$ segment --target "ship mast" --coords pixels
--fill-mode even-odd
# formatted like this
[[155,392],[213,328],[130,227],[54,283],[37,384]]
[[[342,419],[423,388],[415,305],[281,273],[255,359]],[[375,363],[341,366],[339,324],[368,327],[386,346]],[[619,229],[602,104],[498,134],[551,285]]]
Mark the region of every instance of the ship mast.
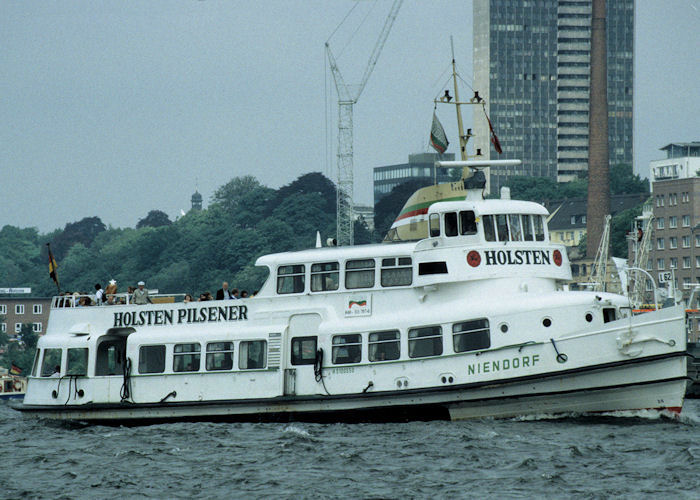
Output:
[[464,135],[463,124],[461,110],[461,104],[459,100],[459,94],[457,82],[456,64],[455,59],[453,38],[451,35],[450,39],[451,43],[452,61],[454,92],[455,101],[457,117],[458,129],[460,145],[461,161],[467,161],[468,159],[466,148],[469,136]]

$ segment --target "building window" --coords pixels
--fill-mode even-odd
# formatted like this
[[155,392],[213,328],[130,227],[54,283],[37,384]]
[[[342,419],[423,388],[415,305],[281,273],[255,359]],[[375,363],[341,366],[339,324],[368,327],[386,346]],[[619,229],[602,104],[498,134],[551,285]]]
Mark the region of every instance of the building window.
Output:
[[359,363],[361,359],[362,339],[360,334],[333,335],[332,344],[332,364],[338,364]]
[[696,262],[696,268],[700,268],[700,256],[696,256],[695,258]]
[[14,332],[17,334],[21,333],[22,327],[22,323],[15,323],[14,328]]
[[188,372],[199,371],[200,367],[201,347],[199,343],[192,343],[188,344],[174,344],[173,367],[173,372]]
[[689,288],[690,282],[690,278],[686,277],[684,278],[683,279],[683,283],[685,289]]
[[658,258],[657,261],[657,270],[664,270],[665,263],[663,258]]
[[139,374],[154,373],[160,373],[164,372],[165,366],[165,345],[152,345],[150,346],[141,346],[139,350]]
[[7,306],[5,304],[1,304],[3,305],[0,305],[0,314],[5,315],[7,312]]
[[374,259],[363,259],[361,260],[351,260],[346,262],[345,283],[345,288],[349,289],[370,288],[374,286],[375,274],[375,263]]
[[278,295],[279,294],[303,293],[305,286],[305,265],[288,265],[278,267],[277,290]]
[[233,355],[234,349],[233,342],[214,342],[207,344],[206,367],[206,371],[218,371],[231,370],[233,367]]
[[677,228],[677,216],[670,216],[669,219],[669,228]]
[[685,269],[689,269],[691,266],[691,260],[689,256],[684,256],[683,259],[683,268]]
[[42,304],[34,304],[33,307],[33,314],[42,314],[43,308]]
[[339,285],[339,266],[338,262],[329,262],[325,263],[312,264],[311,268],[311,290],[315,292],[320,291],[333,291],[338,289]]
[[33,332],[37,333],[41,333],[43,330],[43,324],[39,322],[38,323],[34,323],[32,324],[32,328]]
[[16,304],[15,307],[15,314],[18,315],[23,315],[25,311],[25,308],[23,304]]
[[678,259],[677,257],[673,257],[671,258],[670,259],[670,269],[677,269],[678,267]]
[[409,357],[415,358],[441,355],[443,351],[442,344],[442,330],[440,326],[425,327],[410,329],[408,333],[408,339]]
[[259,340],[255,341],[241,341],[239,344],[239,369],[264,369],[266,365],[267,341],[263,340]]
[[370,333],[368,345],[369,359],[372,362],[394,360],[400,358],[400,334],[398,330],[375,332]]
[[664,220],[664,218],[660,218],[658,219],[657,220],[657,229],[664,229],[665,225]]
[[6,333],[7,329],[7,323],[3,323],[5,322],[1,323],[0,324],[0,332],[5,333]]
[[658,238],[657,241],[657,249],[659,250],[663,250],[665,247],[664,239],[662,238]]
[[690,227],[690,216],[688,215],[683,215],[682,218],[682,226],[685,227]]
[[686,235],[682,237],[682,244],[683,248],[689,248],[690,246],[690,235]]
[[676,249],[677,247],[677,237],[674,236],[669,238],[669,245],[670,249]]
[[405,257],[393,258],[382,258],[381,281],[381,285],[385,287],[402,286],[412,285],[412,261],[410,257]]

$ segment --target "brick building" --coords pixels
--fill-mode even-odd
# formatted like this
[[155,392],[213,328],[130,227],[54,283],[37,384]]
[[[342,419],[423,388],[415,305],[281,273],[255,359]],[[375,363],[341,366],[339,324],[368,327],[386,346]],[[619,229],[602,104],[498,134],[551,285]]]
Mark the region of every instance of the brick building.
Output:
[[41,297],[0,297],[0,330],[8,335],[11,339],[20,333],[23,324],[31,324],[34,332],[38,334],[42,334],[46,331],[50,310],[51,298]]

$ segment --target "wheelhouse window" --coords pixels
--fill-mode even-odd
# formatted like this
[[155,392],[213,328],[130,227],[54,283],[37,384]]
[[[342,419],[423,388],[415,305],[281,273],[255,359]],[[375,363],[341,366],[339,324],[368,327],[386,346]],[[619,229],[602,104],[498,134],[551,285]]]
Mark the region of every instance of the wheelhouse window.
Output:
[[522,230],[520,222],[520,216],[516,214],[509,215],[510,235],[512,241],[522,241],[523,237]]
[[457,212],[448,212],[444,214],[444,219],[445,235],[449,237],[456,236],[458,235],[458,227]]
[[544,225],[542,216],[535,215],[532,217],[534,226],[535,240],[538,241],[545,241]]
[[439,214],[433,213],[429,217],[429,229],[431,237],[436,237],[440,236],[440,218]]
[[360,334],[349,334],[345,335],[339,335],[333,336],[332,343],[332,363],[336,364],[359,363],[361,360],[362,339]]
[[303,293],[305,288],[305,265],[288,265],[278,267],[277,289],[277,293],[280,294]]
[[522,215],[522,227],[523,231],[524,241],[534,241],[534,236],[532,226],[532,215]]
[[370,288],[374,286],[375,278],[375,263],[374,259],[362,259],[360,260],[350,260],[346,262],[345,281],[345,288],[349,289]]
[[151,345],[149,346],[141,346],[139,350],[139,374],[156,373],[162,373],[165,369],[165,345]]
[[339,266],[338,262],[328,262],[326,263],[319,263],[311,265],[311,291],[315,292],[324,291],[333,291],[338,289],[339,285]]
[[477,228],[475,214],[473,211],[460,211],[460,235],[473,235],[477,233]]
[[303,365],[314,364],[316,359],[317,341],[317,336],[311,336],[307,337],[296,337],[291,340],[291,359],[292,365]]
[[464,352],[489,348],[490,346],[490,332],[488,319],[483,318],[454,324],[452,328],[453,332],[453,346],[455,352]]
[[482,218],[483,222],[484,234],[486,241],[496,241],[496,235],[494,219],[494,215],[484,215]]
[[413,270],[412,265],[412,261],[410,257],[395,257],[382,259],[381,280],[381,285],[384,287],[403,286],[412,285],[412,274]]
[[264,369],[266,366],[267,341],[263,340],[258,340],[254,341],[241,341],[239,344],[239,369]]
[[391,331],[373,332],[369,334],[368,350],[369,354],[369,359],[371,362],[384,361],[399,359],[400,355],[400,333],[397,329]]
[[186,344],[174,344],[173,365],[173,372],[188,372],[199,371],[200,367],[201,352],[201,347],[199,343],[190,343]]
[[88,348],[69,348],[67,351],[67,375],[87,376],[88,352]]
[[439,355],[443,353],[442,338],[442,330],[440,326],[425,327],[410,329],[408,332],[408,341],[409,357],[414,358],[433,356]]
[[39,366],[39,362],[41,353],[41,349],[36,349],[32,368],[31,375],[36,377],[38,375],[37,372]]
[[233,342],[213,342],[207,344],[206,365],[206,371],[220,371],[231,370],[233,367],[233,355],[234,349]]
[[49,348],[44,350],[44,354],[41,369],[41,377],[59,377],[61,370],[61,364],[62,350],[59,348]]
[[496,224],[498,239],[498,241],[508,241],[509,237],[509,234],[507,222],[507,215],[503,214],[499,214],[495,216],[496,220]]

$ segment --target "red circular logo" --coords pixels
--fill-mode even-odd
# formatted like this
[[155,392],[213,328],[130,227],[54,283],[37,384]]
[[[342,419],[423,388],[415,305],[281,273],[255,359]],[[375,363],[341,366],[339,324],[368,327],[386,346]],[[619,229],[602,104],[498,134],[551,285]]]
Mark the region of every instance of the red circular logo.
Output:
[[562,255],[560,251],[558,250],[554,250],[553,255],[554,262],[557,266],[561,266],[562,264]]
[[478,251],[471,250],[467,255],[467,260],[468,264],[472,267],[476,267],[480,265],[481,259],[481,257]]

